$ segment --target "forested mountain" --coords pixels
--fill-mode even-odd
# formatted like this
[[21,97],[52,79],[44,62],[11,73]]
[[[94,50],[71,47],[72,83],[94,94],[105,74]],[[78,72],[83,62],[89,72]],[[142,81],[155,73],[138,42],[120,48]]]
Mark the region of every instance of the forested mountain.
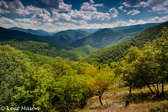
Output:
[[[27,30],[20,28],[13,28],[18,30],[8,29],[7,29],[0,27],[0,35],[3,36],[9,36],[13,38],[17,38],[21,39],[32,40],[42,42],[46,42],[54,44],[60,44],[67,45],[76,40],[84,37],[89,35],[90,33],[83,31],[77,30],[79,31],[73,30],[68,30],[59,32],[51,36],[49,34],[48,36],[40,35],[40,32],[39,31],[33,34],[32,35],[31,31],[35,31],[31,29],[29,33],[29,30]],[[37,33],[38,35],[35,34]]]
[[95,33],[97,31],[101,29],[102,28],[97,28],[99,29],[76,29],[74,30],[79,30],[91,33]]
[[[0,45],[4,45],[8,44],[11,45],[11,46],[21,50],[30,52],[42,55],[53,57],[59,56],[65,58],[69,58],[72,60],[78,60],[78,59],[88,55],[89,54],[95,50],[95,49],[89,46],[79,47],[80,48],[75,48],[60,44],[60,41],[64,41],[64,44],[66,41],[61,37],[62,40],[60,40],[60,38],[55,39],[54,37],[41,36],[37,35],[30,34],[25,32],[10,30],[4,28],[0,28]],[[67,40],[67,45],[69,42],[69,40]],[[63,37],[65,37],[64,35]]]
[[160,24],[153,27],[151,27],[146,30],[142,32],[137,36],[136,36],[133,38],[124,42],[118,44],[107,48],[96,51],[90,54],[85,60],[85,61],[92,62],[96,61],[102,63],[106,63],[115,61],[122,60],[127,53],[130,46],[135,46],[139,47],[139,48],[144,46],[145,43],[149,41],[150,42],[157,38],[159,38],[161,35],[161,31],[164,27],[168,27],[168,22],[167,22]]
[[58,37],[64,35],[68,36],[71,40],[75,41],[84,37],[89,36],[87,35],[91,34],[85,31],[77,30],[68,30],[64,31],[61,31],[53,35],[53,37],[57,38]]
[[87,37],[80,39],[70,44],[70,45],[74,47],[78,47],[88,45],[93,47],[99,49],[107,47],[111,45],[117,44],[117,43],[125,41],[138,34],[139,33],[133,33],[129,34],[121,32],[115,31],[109,28],[105,28],[105,29],[100,30],[92,34]]
[[13,30],[20,31],[33,34],[37,35],[46,36],[53,34],[48,32],[47,32],[43,30],[39,30],[25,29],[17,27],[13,27],[8,29]]
[[79,60],[77,59],[82,58],[86,56],[92,52],[96,50],[95,49],[89,46],[80,47],[76,48],[65,46],[59,45],[55,45],[44,42],[38,42],[36,41],[24,40],[11,39],[9,40],[0,41],[0,45],[11,45],[11,46],[21,50],[30,52],[35,53],[41,55],[53,57],[55,57],[59,56],[63,58],[68,58],[72,60]]
[[123,32],[127,33],[140,32],[147,29],[147,28],[152,27],[161,23],[148,23],[146,24],[141,24],[129,26],[124,26],[120,27],[112,28],[112,30]]
[[[99,111],[105,112],[109,110],[123,112],[130,111],[136,112],[149,110],[150,111],[161,111],[159,110],[167,111],[167,106],[168,102],[164,100],[167,99],[167,95],[168,59],[168,29],[164,28],[162,31],[162,36],[156,39],[151,43],[147,42],[144,47],[140,48],[132,46],[128,49],[129,53],[125,56],[125,60],[116,62],[108,62],[104,64],[94,63],[93,65],[83,62],[72,61],[68,59],[64,59],[60,57],[53,58],[51,57],[43,56],[19,50],[8,45],[0,45],[0,93],[0,105],[2,105],[1,110],[18,109],[17,111],[30,110],[44,112],[56,111],[63,112],[87,111],[87,112],[101,110]],[[162,27],[156,27],[157,31]],[[20,105],[24,105],[24,107],[19,108]],[[14,107],[13,105],[17,105],[18,107]],[[31,44],[28,41],[27,44]],[[29,109],[28,107],[34,107]]]
[[30,40],[42,42],[47,42],[53,44],[57,44],[60,42],[57,42],[57,40],[50,36],[46,36],[36,35],[28,33],[21,31],[19,31],[7,29],[0,27],[0,37],[1,39],[6,36],[9,38],[3,38],[5,39],[12,38],[16,39],[15,38],[19,39]]

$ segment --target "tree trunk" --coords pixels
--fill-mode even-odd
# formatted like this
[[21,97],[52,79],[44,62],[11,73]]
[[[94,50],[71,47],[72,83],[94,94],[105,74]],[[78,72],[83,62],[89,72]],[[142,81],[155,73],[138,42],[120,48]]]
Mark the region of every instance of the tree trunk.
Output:
[[150,90],[152,94],[155,94],[149,85],[147,83],[147,86]]
[[157,89],[154,84],[152,84],[156,92],[156,96],[159,96],[159,92],[158,85],[157,83]]
[[103,105],[101,98],[102,98],[102,95],[99,95],[99,100],[101,105]]
[[129,90],[129,96],[132,96],[132,91],[131,93],[132,87],[132,85],[130,85]]
[[157,84],[157,96],[159,96],[159,86],[158,88],[159,84]]
[[151,85],[154,87],[154,88],[157,93],[157,90],[154,84]]
[[69,105],[67,101],[66,103],[66,108],[67,112],[70,112]]
[[162,82],[162,91],[161,95],[165,96],[164,89],[164,84]]

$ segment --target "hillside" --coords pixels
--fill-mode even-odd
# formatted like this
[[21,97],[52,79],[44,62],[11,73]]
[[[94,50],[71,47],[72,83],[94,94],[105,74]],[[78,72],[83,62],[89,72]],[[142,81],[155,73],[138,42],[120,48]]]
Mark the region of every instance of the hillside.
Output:
[[25,29],[17,27],[13,27],[8,29],[13,30],[20,31],[33,34],[38,35],[45,36],[52,35],[50,33],[43,30],[39,30]]
[[140,32],[147,29],[147,28],[152,27],[161,23],[148,23],[146,24],[141,24],[129,26],[125,26],[121,27],[112,28],[112,30],[123,32],[127,33]]
[[7,45],[7,44],[20,50],[26,51],[41,55],[47,56],[54,57],[54,58],[58,56],[65,58],[68,58],[72,60],[79,60],[77,59],[82,58],[86,56],[92,52],[96,50],[95,49],[89,46],[82,47],[76,48],[66,46],[56,45],[52,45],[48,43],[44,42],[39,42],[33,41],[27,40],[29,41],[23,40],[22,40],[10,39],[12,40],[0,41],[0,45]]
[[[133,95],[129,100],[128,93],[128,89],[127,87],[123,87],[116,90],[110,90],[105,92],[103,98],[102,98],[104,103],[106,103],[102,106],[101,107],[98,98],[98,96],[95,96],[92,98],[87,102],[87,106],[82,110],[79,111],[84,112],[121,112],[167,112],[168,106],[167,107],[168,101],[166,100],[168,97],[166,96],[167,97],[159,96],[161,97],[152,96],[150,95],[149,90],[148,88],[143,88],[143,92],[141,89],[134,89],[133,91]],[[125,104],[126,105],[125,103],[128,99],[130,102],[128,106],[126,108]],[[160,87],[159,87],[160,89],[162,88]],[[167,88],[167,84],[166,87]]]
[[74,47],[78,47],[88,45],[93,47],[99,49],[107,47],[111,45],[118,44],[116,43],[122,42],[129,39],[134,36],[138,34],[136,33],[128,34],[121,32],[115,31],[109,28],[105,28],[105,29],[100,30],[92,34],[87,37],[80,39],[70,44],[70,45]]
[[51,44],[59,44],[59,42],[57,42],[57,40],[50,36],[46,36],[36,35],[29,33],[26,32],[13,30],[7,29],[0,27],[0,33],[1,39],[5,36],[9,37],[8,38],[4,38],[5,40],[9,38],[15,38],[13,39],[18,38],[16,39],[31,40],[41,42],[47,42]]
[[[0,45],[4,45],[8,44],[20,50],[26,51],[34,53],[41,55],[53,57],[55,57],[59,56],[65,58],[69,58],[72,60],[77,60],[86,56],[92,52],[96,50],[95,49],[89,46],[79,47],[81,48],[75,48],[60,44],[60,42],[59,38],[57,39],[55,39],[52,37],[43,36],[35,35],[20,31],[9,30],[4,28],[0,28]],[[62,40],[60,41],[64,41],[64,44],[66,41],[61,38]],[[69,44],[69,40],[67,40],[67,44],[68,42]],[[65,37],[64,35],[63,37]]]
[[[0,35],[3,36],[9,36],[13,38],[23,39],[36,41],[41,42],[46,42],[52,44],[60,44],[67,45],[79,39],[89,35],[90,33],[83,31],[70,30],[62,31],[58,32],[51,36],[51,35],[46,36],[42,35],[41,35],[40,31],[41,32],[45,33],[44,32],[40,30],[34,30],[28,29],[16,28],[16,27],[9,29],[7,29],[0,27]],[[13,30],[14,29],[16,30]],[[36,33],[33,33],[34,32]]]
[[134,46],[141,47],[147,42],[151,42],[155,39],[160,37],[161,35],[161,31],[163,28],[164,27],[168,27],[168,22],[167,22],[160,24],[153,27],[149,28],[146,30],[142,32],[137,36],[136,36],[133,38],[124,42],[118,44],[107,48],[96,51],[90,54],[85,60],[86,61],[91,62],[96,61],[102,63],[107,63],[115,61],[122,60],[127,53],[130,46]]
[[[57,38],[61,38],[61,37],[66,39],[70,41],[69,43],[70,43],[77,40],[87,36],[91,33],[89,33],[84,31],[78,30],[67,30],[65,31],[61,31],[57,33],[52,36],[53,37],[57,39]],[[61,41],[62,43],[65,41]]]

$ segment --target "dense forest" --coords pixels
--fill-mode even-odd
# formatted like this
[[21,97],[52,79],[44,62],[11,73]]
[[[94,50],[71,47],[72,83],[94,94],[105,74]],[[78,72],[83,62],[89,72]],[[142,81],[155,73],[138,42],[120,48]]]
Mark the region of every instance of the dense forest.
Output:
[[[94,49],[89,46],[78,48],[60,51],[64,56],[60,57],[56,57],[58,52],[54,47],[47,43],[34,41],[10,40],[1,41],[0,50],[0,106],[9,106],[13,108],[22,106],[31,107],[44,112],[71,112],[85,108],[88,100],[95,96],[98,98],[100,105],[104,105],[102,98],[107,89],[112,91],[122,87],[129,86],[129,97],[132,97],[132,89],[139,88],[148,87],[151,93],[152,94],[158,96],[165,96],[165,88],[168,78],[168,31],[166,27],[168,22],[148,29],[142,32],[136,37],[122,43],[94,52],[84,60],[78,61],[71,61],[81,57],[77,53],[85,56],[90,53],[90,48],[92,52]],[[21,108],[17,111],[25,110],[30,108]],[[80,51],[82,48],[85,52],[84,54]],[[71,55],[76,57],[68,59]],[[4,107],[4,111],[8,111],[8,109]],[[159,87],[161,84],[161,92]]]
[[98,50],[92,53],[88,56],[85,58],[85,62],[86,61],[90,63],[93,63],[95,61],[101,63],[106,63],[116,61],[123,60],[125,56],[128,52],[128,50],[131,46],[135,46],[139,48],[143,47],[145,43],[149,41],[150,42],[154,41],[153,40],[158,38],[161,37],[161,31],[163,28],[164,27],[168,27],[168,22],[167,22],[160,24],[153,27],[151,27],[141,32],[139,35],[135,36],[135,37],[123,42],[116,45],[111,46],[103,49]]

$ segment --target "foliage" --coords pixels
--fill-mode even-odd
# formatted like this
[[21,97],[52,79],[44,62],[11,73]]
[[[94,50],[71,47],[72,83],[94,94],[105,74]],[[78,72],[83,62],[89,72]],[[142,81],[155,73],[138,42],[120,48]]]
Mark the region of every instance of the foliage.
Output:
[[128,50],[131,46],[135,46],[139,48],[143,47],[147,41],[152,42],[153,40],[158,38],[161,37],[162,34],[161,33],[162,28],[167,26],[168,28],[168,22],[164,22],[166,23],[163,23],[159,25],[149,28],[146,30],[142,32],[137,36],[135,36],[135,37],[131,39],[113,46],[106,48],[93,52],[87,57],[83,60],[89,62],[89,63],[93,63],[95,61],[101,63],[108,63],[110,62],[123,60],[125,56],[128,52]]
[[[151,91],[153,95],[154,93],[155,92],[151,89],[150,85],[153,85],[154,88],[157,93],[158,96],[159,94],[158,84],[162,84],[162,94],[164,94],[164,85],[167,81],[168,63],[167,65],[168,59],[168,38],[167,40],[168,34],[168,29],[164,30],[161,38],[154,40],[152,44],[148,42],[145,45],[143,48],[139,49],[136,47],[131,47],[128,54],[126,56],[126,60],[125,58],[126,65],[123,69],[124,76],[124,80],[126,80],[127,81],[129,86],[130,86],[130,95],[131,93],[131,87],[140,87],[147,86]],[[157,88],[155,88],[154,84],[157,84]]]
[[66,47],[65,46],[63,47],[56,45],[51,45],[47,43],[43,42],[29,41],[21,41],[17,40],[13,39],[15,40],[0,41],[0,44],[3,45],[11,45],[11,46],[24,51],[24,52],[26,51],[37,54],[51,57],[55,57],[54,58],[58,56],[65,58],[70,58],[71,60],[75,60],[75,61],[80,59],[84,57],[95,50],[95,49],[89,46],[81,47],[78,48]]
[[88,45],[94,48],[100,49],[103,48],[107,47],[111,45],[114,45],[127,40],[137,35],[139,33],[125,33],[117,31],[115,31],[109,28],[105,28],[105,29],[100,30],[84,38],[78,40],[70,44],[72,46],[76,47],[80,47]]

